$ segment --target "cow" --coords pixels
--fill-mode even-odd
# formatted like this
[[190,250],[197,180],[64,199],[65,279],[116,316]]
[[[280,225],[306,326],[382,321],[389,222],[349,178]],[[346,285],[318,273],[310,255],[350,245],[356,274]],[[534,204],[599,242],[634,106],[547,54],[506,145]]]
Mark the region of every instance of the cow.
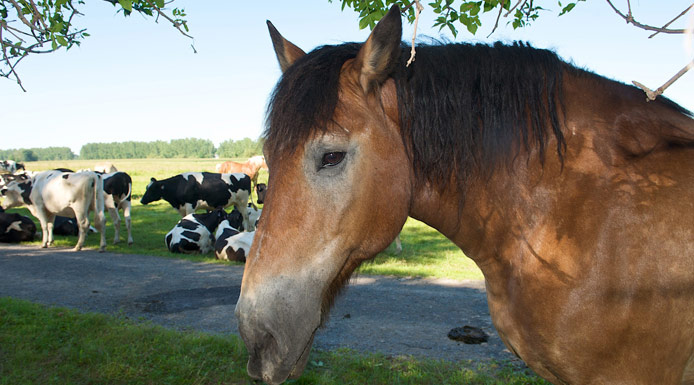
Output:
[[[79,227],[75,218],[66,217],[57,215],[54,220],[53,233],[54,235],[73,236],[79,235]],[[89,227],[89,233],[96,233],[99,231],[91,225]]]
[[24,241],[31,241],[34,239],[36,232],[36,227],[33,221],[28,217],[15,213],[6,213],[0,206],[0,242],[9,243],[18,243]]
[[32,178],[25,181],[13,181],[0,191],[5,198],[2,204],[3,209],[25,205],[29,208],[30,212],[39,220],[42,231],[42,249],[53,244],[53,232],[55,216],[62,215],[76,218],[79,228],[78,240],[74,250],[79,251],[83,247],[89,227],[90,222],[88,216],[90,210],[95,212],[95,227],[101,232],[100,252],[105,251],[106,244],[104,228],[105,224],[103,182],[100,175],[92,172],[73,173],[50,170],[39,173]]
[[17,161],[11,160],[2,160],[4,161],[0,161],[0,173],[9,173],[11,174],[16,172],[19,170],[24,170],[24,164],[16,162]]
[[240,232],[232,226],[229,220],[225,218],[219,225],[215,235],[216,239],[214,247],[216,258],[222,260],[245,262],[252,243],[255,231],[249,232]]
[[[256,207],[251,203],[249,203],[247,207],[248,217],[249,217],[249,221],[253,227],[254,228],[256,228],[262,212],[262,209]],[[244,227],[242,223],[241,226],[234,226],[234,228],[236,228],[240,231],[249,231]]]
[[0,174],[0,189],[6,187],[10,182],[15,181],[20,181],[30,179],[30,177],[28,173],[24,172],[25,173],[11,174]]
[[223,209],[217,209],[211,212],[203,214],[190,214],[181,219],[173,229],[166,235],[165,240],[166,245],[169,250],[174,253],[182,253],[191,254],[200,253],[204,254],[208,253],[214,249],[214,239],[212,234],[222,220],[226,219],[226,214]]
[[128,235],[128,245],[134,244],[131,229],[131,207],[132,179],[127,173],[119,171],[114,172],[102,175],[103,183],[103,191],[105,195],[104,199],[105,209],[107,209],[113,222],[115,232],[114,237],[114,245],[120,241],[120,221],[119,210],[123,210],[123,214]]
[[258,183],[255,187],[257,198],[256,203],[261,204],[265,203],[264,202],[265,196],[267,192],[267,184],[263,183]]
[[246,207],[251,191],[251,182],[249,176],[241,173],[231,174],[223,174],[204,172],[187,172],[162,180],[151,179],[141,200],[143,205],[162,199],[166,200],[173,207],[178,210],[182,218],[198,209],[212,210],[219,208],[224,208],[234,205],[242,213],[245,228],[253,229],[249,221]]

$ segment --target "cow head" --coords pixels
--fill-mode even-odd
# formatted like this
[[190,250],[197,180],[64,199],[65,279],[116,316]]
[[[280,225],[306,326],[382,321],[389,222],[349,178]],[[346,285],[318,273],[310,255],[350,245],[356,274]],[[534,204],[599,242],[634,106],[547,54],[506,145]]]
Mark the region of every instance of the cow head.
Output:
[[152,177],[150,183],[147,185],[146,190],[140,201],[143,205],[162,199],[162,190],[164,189],[164,185],[159,181]]
[[4,198],[3,202],[1,206],[3,209],[7,209],[24,205],[28,205],[32,204],[30,197],[32,186],[31,180],[26,181],[12,181],[5,187],[0,190],[0,193]]
[[265,199],[265,197],[267,190],[267,184],[263,183],[260,183],[256,185],[257,203],[259,204],[263,204]]
[[229,223],[229,225],[235,229],[236,230],[238,230],[242,229],[243,221],[243,217],[240,211],[234,207],[234,208],[231,212],[227,214],[225,219],[227,219]]

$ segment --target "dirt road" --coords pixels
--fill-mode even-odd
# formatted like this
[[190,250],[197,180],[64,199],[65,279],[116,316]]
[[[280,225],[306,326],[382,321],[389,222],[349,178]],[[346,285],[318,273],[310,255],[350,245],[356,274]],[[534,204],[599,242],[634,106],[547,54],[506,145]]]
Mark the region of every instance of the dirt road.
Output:
[[[239,295],[243,266],[197,263],[171,258],[89,251],[73,252],[68,249],[40,249],[36,247],[0,244],[0,296],[8,296],[50,305],[65,306],[83,311],[126,315],[132,319],[146,319],[166,327],[184,330],[199,330],[218,334],[238,333],[233,311]],[[334,306],[329,322],[316,335],[314,347],[323,350],[345,347],[366,352],[380,352],[390,355],[406,354],[457,361],[513,358],[494,331],[488,311],[483,281],[456,281],[421,279],[404,279],[376,276],[360,276],[353,279]],[[452,328],[469,325],[481,328],[490,335],[489,342],[481,345],[468,345],[448,339],[447,334]]]

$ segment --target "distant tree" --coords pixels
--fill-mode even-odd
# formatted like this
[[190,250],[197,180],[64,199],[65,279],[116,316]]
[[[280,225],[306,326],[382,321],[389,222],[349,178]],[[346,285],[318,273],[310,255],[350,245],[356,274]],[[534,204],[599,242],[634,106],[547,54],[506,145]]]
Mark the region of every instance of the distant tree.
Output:
[[57,160],[67,160],[74,159],[75,155],[68,147],[50,147],[46,148],[32,148],[28,149],[24,148],[4,150],[0,150],[0,159],[9,159],[17,161]]
[[263,143],[262,139],[255,141],[249,138],[245,138],[237,141],[233,140],[227,140],[221,143],[217,151],[218,157],[227,158],[245,158],[262,154],[262,149]]
[[124,142],[100,143],[88,143],[82,146],[80,153],[80,158],[85,159],[121,159],[144,158],[210,158],[214,156],[215,152],[214,144],[210,140],[193,138],[187,138],[185,139],[175,139],[168,142],[163,141],[145,142],[128,141]]

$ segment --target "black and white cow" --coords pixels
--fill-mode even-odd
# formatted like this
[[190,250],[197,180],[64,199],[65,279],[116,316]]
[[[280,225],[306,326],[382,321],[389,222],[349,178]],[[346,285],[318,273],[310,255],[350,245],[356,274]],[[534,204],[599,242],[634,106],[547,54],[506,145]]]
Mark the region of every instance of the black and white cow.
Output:
[[225,219],[219,225],[215,235],[216,239],[214,247],[216,258],[222,260],[245,262],[251,246],[255,232],[239,232],[234,225],[233,220]]
[[9,243],[18,243],[24,241],[30,241],[34,239],[36,232],[36,227],[32,219],[16,213],[6,213],[0,206],[0,242]]
[[29,174],[25,173],[21,173],[19,174],[0,174],[0,189],[5,188],[10,182],[17,181],[23,181],[31,178],[30,177]]
[[131,207],[132,179],[127,173],[118,171],[102,175],[103,183],[103,190],[105,195],[104,204],[112,219],[115,231],[114,240],[114,245],[120,241],[120,221],[119,210],[123,210],[123,214],[128,235],[128,245],[134,244],[131,229]]
[[[79,227],[75,218],[66,217],[62,216],[56,216],[54,221],[53,232],[54,235],[75,236],[79,236]],[[97,229],[90,225],[89,228],[89,233],[98,233]]]
[[205,214],[190,214],[181,219],[173,229],[166,235],[165,240],[166,245],[169,250],[174,253],[182,253],[191,254],[200,253],[204,254],[208,253],[214,249],[214,239],[212,234],[222,220],[226,219],[226,214],[223,209],[218,209]]
[[4,161],[0,161],[0,173],[14,173],[19,170],[24,170],[24,164],[16,162],[17,161],[11,160],[2,160]]
[[256,202],[259,204],[263,204],[264,203],[264,199],[267,191],[267,184],[263,183],[260,183],[256,185],[256,192],[257,198]]
[[2,204],[3,209],[25,205],[29,208],[30,212],[39,220],[42,231],[42,247],[46,247],[53,243],[53,234],[54,220],[56,215],[76,217],[79,228],[78,242],[73,250],[78,251],[83,247],[89,227],[90,222],[88,216],[90,210],[95,212],[95,227],[101,232],[100,251],[104,251],[106,246],[104,226],[105,222],[104,213],[104,201],[103,184],[101,176],[94,172],[73,173],[50,170],[39,173],[35,176],[25,181],[13,181],[0,191],[5,198]]
[[182,217],[193,213],[198,209],[204,209],[211,210],[219,208],[224,208],[234,205],[241,213],[244,219],[244,226],[252,230],[252,226],[248,220],[248,216],[246,208],[251,192],[251,182],[250,177],[242,173],[224,174],[204,172],[187,172],[159,181],[152,177],[141,200],[143,205],[162,199],[166,200],[173,207],[178,210]]

